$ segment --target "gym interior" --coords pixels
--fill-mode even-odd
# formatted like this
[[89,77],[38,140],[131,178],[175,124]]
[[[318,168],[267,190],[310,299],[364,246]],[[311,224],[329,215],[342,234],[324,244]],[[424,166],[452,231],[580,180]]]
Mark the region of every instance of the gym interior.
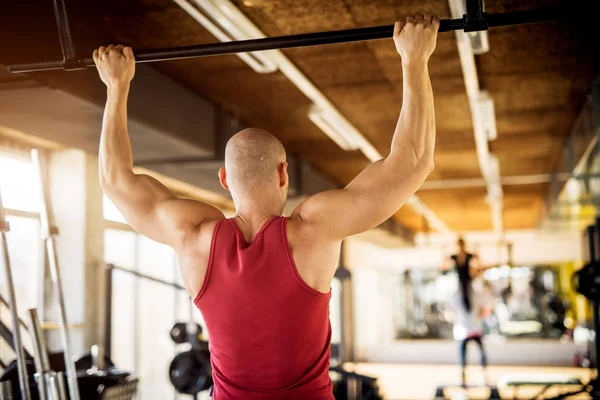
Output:
[[[236,213],[231,194],[218,183],[228,138],[246,127],[260,127],[274,134],[288,150],[289,194],[284,216],[315,193],[344,187],[369,164],[387,155],[403,98],[403,70],[388,26],[420,11],[460,23],[440,34],[429,67],[435,102],[436,127],[435,168],[420,188],[396,214],[376,228],[344,240],[331,291],[331,375],[335,399],[467,399],[598,398],[596,339],[600,296],[595,263],[600,247],[600,150],[600,51],[591,2],[487,0],[370,0],[88,0],[29,0],[4,3],[0,18],[0,217],[2,267],[0,286],[0,396],[4,399],[209,399],[212,385],[209,346],[212,334],[184,288],[175,251],[136,232],[102,190],[99,180],[98,152],[107,90],[90,64],[92,51],[102,45],[122,43],[150,56],[137,64],[129,98],[129,128],[135,172],[152,175],[178,196],[208,203],[232,218]],[[461,283],[457,271],[463,253],[477,267],[472,289],[482,308],[480,346],[457,337],[457,313],[453,307]],[[231,44],[257,39],[258,47],[223,47],[208,58],[203,44]],[[353,30],[354,39],[336,39],[327,32]],[[381,36],[370,36],[361,28],[388,27]],[[320,40],[302,35],[292,43],[286,36],[322,33]],[[465,369],[461,368],[460,346],[466,347]]]

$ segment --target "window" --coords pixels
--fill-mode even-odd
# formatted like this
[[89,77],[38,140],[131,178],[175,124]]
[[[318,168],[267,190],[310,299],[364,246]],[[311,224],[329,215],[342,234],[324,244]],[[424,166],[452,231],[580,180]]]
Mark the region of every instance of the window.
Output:
[[0,152],[0,187],[4,208],[30,212],[39,212],[41,205],[40,191],[37,182],[37,175],[34,166],[30,161]]
[[115,222],[126,223],[125,218],[117,208],[110,200],[105,194],[103,200],[103,213],[104,219]]
[[[41,206],[41,201],[35,168],[29,160],[6,153],[0,152],[0,192],[10,228],[6,235],[14,285],[18,312],[21,319],[27,321],[25,310],[36,306],[36,300],[39,296],[36,292],[38,271],[41,261],[42,242],[40,238],[39,213]],[[15,356],[9,345],[2,342],[0,349],[0,359],[6,363],[10,362]],[[11,327],[12,323],[7,307],[0,306],[0,319],[6,326]],[[0,280],[0,291],[4,299],[8,300],[6,278],[2,272]],[[27,335],[22,336],[27,349],[32,350]]]
[[[133,275],[124,271],[113,270],[112,279],[112,360],[121,368],[133,371],[141,379],[138,389],[139,399],[165,398],[184,399],[192,396],[177,395],[169,380],[168,368],[178,349],[170,338],[169,331],[176,322],[188,322],[191,316],[203,326],[200,314],[185,291]],[[104,259],[108,263],[170,283],[181,284],[175,252],[170,247],[151,240],[129,229],[124,224],[121,229],[105,229]],[[104,219],[115,222],[124,222],[123,217],[106,196],[104,202]]]

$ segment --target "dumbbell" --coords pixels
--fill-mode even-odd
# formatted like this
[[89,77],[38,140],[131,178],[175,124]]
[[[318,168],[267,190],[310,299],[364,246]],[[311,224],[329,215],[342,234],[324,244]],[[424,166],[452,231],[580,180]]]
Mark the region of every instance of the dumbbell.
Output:
[[[174,343],[179,344],[190,342],[188,323],[183,322],[179,322],[174,325],[170,331],[170,336]],[[197,341],[201,341],[202,329],[200,325],[196,323],[195,326],[198,337],[197,336]]]

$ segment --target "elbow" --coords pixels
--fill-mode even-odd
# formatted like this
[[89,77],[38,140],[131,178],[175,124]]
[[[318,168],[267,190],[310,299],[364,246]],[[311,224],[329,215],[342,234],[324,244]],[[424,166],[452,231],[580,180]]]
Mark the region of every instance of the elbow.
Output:
[[115,184],[114,185],[114,180],[109,177],[105,174],[101,172],[99,175],[99,180],[100,186],[103,191],[104,192],[108,192]]
[[425,178],[435,169],[435,165],[434,162],[433,157],[428,157],[424,159],[423,159],[420,164],[421,168],[420,168]]
[[131,183],[131,178],[134,174],[131,165],[126,164],[115,158],[109,158],[102,154],[101,154],[99,162],[99,180],[101,188],[106,192],[108,191],[115,190],[121,187],[127,187],[127,185]]
[[99,182],[101,187],[104,192],[108,192],[116,190],[120,186],[122,186],[123,182],[123,175],[113,172],[105,171],[101,169],[99,176]]
[[425,160],[419,164],[419,168],[417,170],[416,174],[418,177],[419,182],[419,186],[420,186],[426,181],[428,177],[434,169],[434,164],[433,160]]
[[428,175],[432,172],[433,172],[435,168],[435,164],[433,158],[425,163],[425,168],[427,172],[427,176]]

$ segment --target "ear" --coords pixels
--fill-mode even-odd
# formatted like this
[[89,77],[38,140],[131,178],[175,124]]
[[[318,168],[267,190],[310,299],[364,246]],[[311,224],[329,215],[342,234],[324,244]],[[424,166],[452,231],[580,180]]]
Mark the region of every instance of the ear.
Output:
[[284,162],[280,165],[280,169],[279,173],[280,179],[279,183],[280,187],[285,187],[288,185],[289,181],[289,176],[287,171],[288,163]]
[[227,181],[226,169],[222,167],[221,167],[218,172],[219,180],[221,184],[224,189],[229,190],[229,187]]

